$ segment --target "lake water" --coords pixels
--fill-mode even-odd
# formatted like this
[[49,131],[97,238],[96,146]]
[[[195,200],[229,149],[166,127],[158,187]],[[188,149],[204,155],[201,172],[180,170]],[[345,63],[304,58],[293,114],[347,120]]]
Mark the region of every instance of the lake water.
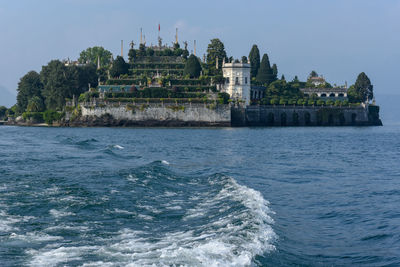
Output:
[[347,265],[400,266],[400,125],[382,127],[310,128],[252,128],[180,129],[86,128],[48,128],[0,127],[0,266],[6,266],[277,266],[305,265],[316,266]]

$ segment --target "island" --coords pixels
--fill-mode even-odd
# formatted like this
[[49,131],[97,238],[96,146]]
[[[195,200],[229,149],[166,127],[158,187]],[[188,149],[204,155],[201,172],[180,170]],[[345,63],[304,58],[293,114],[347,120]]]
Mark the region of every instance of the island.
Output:
[[164,43],[159,35],[157,44],[148,45],[142,35],[138,45],[132,41],[125,60],[123,41],[121,41],[121,55],[114,57],[110,51],[98,46],[89,48],[81,52],[78,60],[51,60],[40,72],[30,71],[20,79],[18,86],[17,103],[9,109],[0,106],[0,118],[3,124],[33,126],[41,125],[86,127],[93,126],[157,126],[190,127],[205,126],[209,127],[272,126],[369,126],[382,125],[379,115],[379,106],[376,105],[371,82],[365,73],[360,73],[354,85],[332,85],[315,71],[311,72],[306,81],[300,81],[297,76],[288,82],[283,74],[279,79],[277,63],[271,65],[267,53],[261,57],[257,45],[253,45],[248,56],[243,56],[239,59],[228,57],[223,43],[217,38],[211,40],[207,48],[207,53],[201,56],[196,54],[196,40],[189,54],[188,42],[183,42],[183,48],[179,43],[177,30],[174,43],[170,46]]

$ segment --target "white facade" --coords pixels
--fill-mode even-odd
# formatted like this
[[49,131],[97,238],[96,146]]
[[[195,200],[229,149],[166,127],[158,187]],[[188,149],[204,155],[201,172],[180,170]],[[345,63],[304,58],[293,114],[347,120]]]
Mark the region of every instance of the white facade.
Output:
[[223,76],[225,79],[225,83],[222,90],[230,95],[231,99],[244,101],[246,105],[250,105],[250,64],[246,63],[226,63],[224,62],[222,67],[223,71]]

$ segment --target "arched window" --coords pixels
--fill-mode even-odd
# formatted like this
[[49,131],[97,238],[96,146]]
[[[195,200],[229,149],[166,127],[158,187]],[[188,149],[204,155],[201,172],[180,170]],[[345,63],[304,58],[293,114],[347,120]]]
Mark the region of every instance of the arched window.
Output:
[[327,97],[327,96],[324,92],[323,94],[322,92],[321,97]]
[[335,95],[336,94],[332,93],[328,96],[331,97],[335,97]]

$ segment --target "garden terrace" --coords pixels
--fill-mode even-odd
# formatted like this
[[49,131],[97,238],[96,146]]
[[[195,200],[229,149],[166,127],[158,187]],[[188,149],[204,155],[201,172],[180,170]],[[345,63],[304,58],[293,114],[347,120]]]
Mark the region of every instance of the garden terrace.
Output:
[[163,76],[170,75],[174,75],[183,76],[184,69],[130,69],[130,71],[131,75],[135,76],[144,75],[149,76],[147,75],[153,76],[157,74],[157,73],[163,75]]
[[97,105],[102,104],[107,105],[111,103],[120,103],[118,104],[126,103],[130,103],[134,104],[141,103],[158,103],[162,104],[164,103],[187,104],[197,104],[195,103],[202,104],[223,104],[224,100],[221,98],[216,99],[218,100],[212,100],[201,98],[188,98],[190,99],[182,98],[111,98],[103,100],[85,101],[79,101],[82,103],[87,106],[91,104],[91,103],[95,103]]
[[136,57],[133,64],[144,63],[159,63],[163,62],[168,63],[184,63],[184,59],[182,57],[178,56],[139,56],[137,57]]
[[131,64],[131,69],[184,69],[185,65],[184,63],[166,63],[163,62],[159,63],[135,63]]
[[174,92],[174,91],[163,88],[146,88],[143,90],[131,92],[108,92],[104,94],[105,98],[118,98],[122,97],[127,98],[202,98],[207,97],[207,94],[199,92],[194,93],[192,92]]

